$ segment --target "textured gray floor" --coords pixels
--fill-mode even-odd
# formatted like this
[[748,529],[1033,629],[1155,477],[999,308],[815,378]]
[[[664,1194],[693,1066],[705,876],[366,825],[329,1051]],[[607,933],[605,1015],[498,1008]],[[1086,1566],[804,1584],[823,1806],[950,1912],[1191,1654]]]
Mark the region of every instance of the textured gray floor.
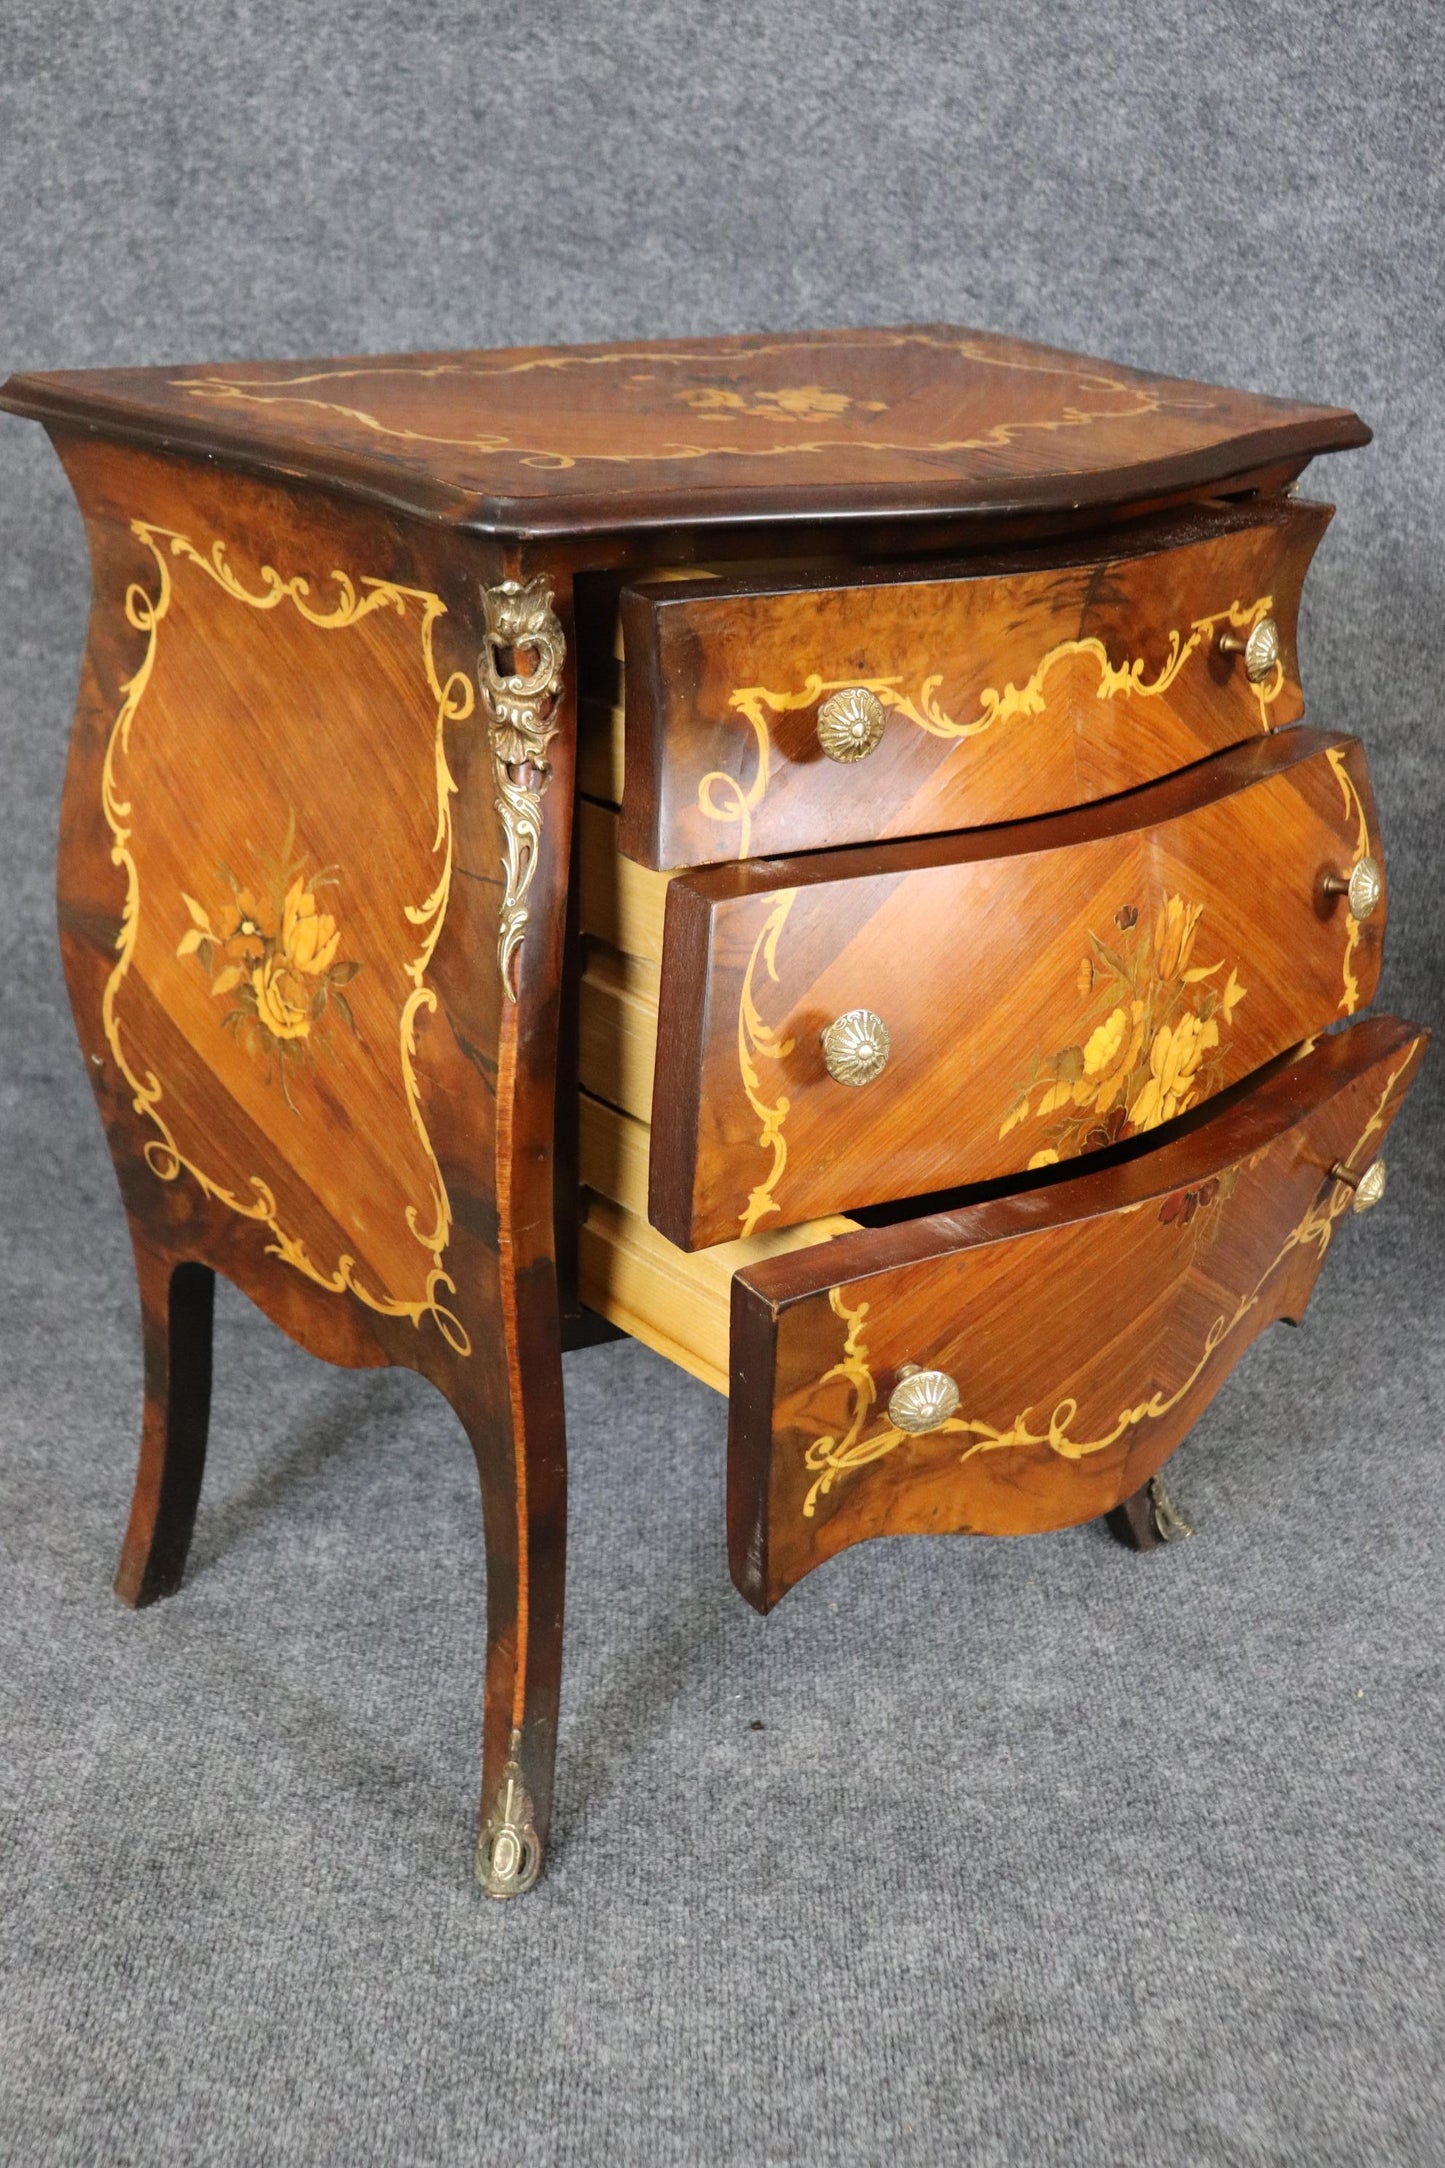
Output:
[[[523,1905],[485,1906],[468,1878],[480,1714],[482,1584],[474,1474],[454,1419],[416,1380],[334,1373],[300,1356],[234,1295],[222,1304],[214,1456],[187,1590],[138,1619],[107,1594],[128,1489],[140,1382],[121,1215],[64,1009],[49,900],[53,828],[86,594],[80,526],[38,431],[0,427],[0,1126],[0,2162],[22,2168],[78,2163],[918,2164],[1437,2164],[1445,2161],[1442,1948],[1442,1328],[1439,1056],[1397,1130],[1388,1203],[1342,1236],[1304,1333],[1277,1332],[1248,1358],[1176,1464],[1197,1540],[1139,1561],[1091,1529],[1020,1544],[878,1544],[836,1561],[762,1623],[730,1591],[722,1555],[722,1404],[636,1347],[604,1348],[569,1364],[574,1536],[558,1826],[549,1879]],[[1304,642],[1313,717],[1366,732],[1391,849],[1390,1005],[1440,1020],[1442,576],[1441,13],[1435,6],[822,5],[440,6],[402,11],[0,0],[0,359],[53,366],[954,316],[1175,370],[1356,404],[1379,428],[1374,449],[1315,471],[1342,508],[1310,586]]]

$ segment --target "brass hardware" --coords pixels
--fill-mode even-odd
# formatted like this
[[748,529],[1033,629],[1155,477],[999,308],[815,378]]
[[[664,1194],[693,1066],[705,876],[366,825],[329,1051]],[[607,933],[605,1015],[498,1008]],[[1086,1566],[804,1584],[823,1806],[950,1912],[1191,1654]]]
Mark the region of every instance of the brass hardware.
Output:
[[882,1074],[892,1052],[890,1035],[882,1019],[872,1010],[861,1008],[844,1012],[820,1034],[825,1064],[831,1077],[840,1084],[857,1087],[869,1084]]
[[1161,1477],[1156,1475],[1148,1480],[1146,1489],[1154,1530],[1160,1542],[1167,1544],[1181,1540],[1195,1533],[1193,1525],[1172,1501]]
[[852,687],[833,694],[819,707],[816,728],[821,749],[829,759],[841,763],[853,763],[866,757],[875,750],[882,737],[886,720],[885,710],[875,694],[863,687]]
[[[553,592],[550,580],[541,575],[524,584],[509,580],[482,590],[486,640],[478,662],[481,691],[490,711],[490,736],[499,794],[495,802],[503,822],[505,887],[499,922],[498,960],[506,998],[516,1001],[515,961],[528,921],[527,893],[534,877],[541,840],[541,799],[551,778],[548,750],[557,730],[566,637],[552,608]],[[515,668],[522,650],[535,654],[534,669],[524,674]],[[498,669],[498,656],[510,651],[514,668],[507,674]]]
[[888,1418],[893,1427],[909,1435],[925,1435],[942,1427],[956,1412],[960,1404],[959,1387],[948,1374],[938,1369],[923,1369],[912,1363],[905,1363],[899,1369],[899,1380],[888,1402]]
[[1327,874],[1321,884],[1326,895],[1344,894],[1347,898],[1349,913],[1357,921],[1367,920],[1374,912],[1383,896],[1383,874],[1379,862],[1368,854],[1357,860],[1349,875]]
[[542,1848],[535,1829],[533,1804],[523,1783],[519,1760],[520,1732],[514,1729],[499,1788],[478,1841],[475,1875],[487,1896],[501,1900],[525,1893],[533,1887],[541,1872]]
[[1380,1201],[1385,1192],[1387,1180],[1387,1167],[1383,1157],[1377,1157],[1359,1173],[1338,1162],[1330,1168],[1331,1177],[1354,1191],[1352,1209],[1357,1214],[1368,1210]]
[[1277,623],[1270,615],[1258,620],[1244,637],[1229,631],[1220,632],[1216,646],[1222,654],[1243,654],[1246,674],[1251,683],[1259,683],[1268,678],[1281,661],[1281,645]]

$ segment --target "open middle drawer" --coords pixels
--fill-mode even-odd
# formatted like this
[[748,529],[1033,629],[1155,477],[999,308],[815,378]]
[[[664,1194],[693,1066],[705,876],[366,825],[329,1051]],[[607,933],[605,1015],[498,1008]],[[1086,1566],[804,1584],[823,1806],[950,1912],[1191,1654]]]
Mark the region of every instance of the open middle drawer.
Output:
[[1065,814],[957,835],[720,867],[667,877],[618,858],[611,814],[582,808],[581,930],[599,939],[579,991],[580,1077],[585,1090],[649,1124],[648,1217],[674,1244],[688,1251],[813,1218],[1041,1167],[1157,1127],[1371,1000],[1378,977],[1384,915],[1375,810],[1359,741],[1295,727],[1232,749],[1155,785]]

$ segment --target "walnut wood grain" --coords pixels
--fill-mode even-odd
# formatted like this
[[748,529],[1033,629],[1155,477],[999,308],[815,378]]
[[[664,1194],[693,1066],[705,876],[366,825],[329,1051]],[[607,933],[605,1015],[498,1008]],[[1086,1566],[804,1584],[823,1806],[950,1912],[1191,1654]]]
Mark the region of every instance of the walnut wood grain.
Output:
[[207,1381],[202,1288],[219,1269],[310,1352],[347,1365],[403,1364],[432,1379],[460,1416],[479,1465],[486,1533],[488,1624],[483,1803],[494,1798],[515,1736],[541,1842],[550,1808],[561,1645],[565,1460],[551,1198],[553,1097],[572,782],[570,701],[557,742],[516,1002],[504,1001],[496,957],[502,852],[494,764],[473,675],[481,636],[479,588],[508,569],[488,544],[314,494],[60,432],[57,442],[86,519],[93,564],[92,617],[63,802],[59,886],[62,949],[73,1009],[135,1239],[146,1339],[146,1404],[140,1477],[117,1585],[134,1603],[177,1583],[199,1488]]
[[[1195,508],[1099,543],[854,575],[789,573],[636,586],[621,596],[627,659],[621,849],[646,867],[675,868],[1016,820],[1094,800],[1149,782],[1252,735],[1296,721],[1303,710],[1295,643],[1301,585],[1331,508],[1289,501],[1266,506]],[[888,716],[880,743],[852,764],[827,759],[817,739],[818,710],[829,697],[851,686],[870,690]],[[1217,645],[1267,615],[1278,625],[1282,659],[1263,681],[1251,683],[1241,658]],[[593,766],[599,796],[613,792],[611,770]]]
[[1,396],[12,409],[53,423],[100,427],[109,437],[226,456],[272,476],[304,476],[504,539],[636,532],[658,525],[997,516],[1043,508],[1065,514],[1206,486],[1369,440],[1354,414],[1190,383],[955,326],[922,326],[620,345],[94,371],[11,377]]
[[[1298,712],[1292,610],[1322,512],[1278,501],[1312,456],[1368,440],[1355,415],[1158,377],[989,335],[931,326],[621,346],[12,377],[0,403],[48,423],[87,519],[93,601],[62,812],[58,904],[67,984],[134,1241],[146,1360],[141,1460],[116,1588],[132,1604],[170,1591],[181,1577],[207,1450],[212,1275],[223,1272],[305,1349],[344,1365],[406,1364],[434,1382],[459,1415],[479,1466],[487,1566],[482,1825],[535,1867],[549,1831],[562,1640],[566,1508],[558,1252],[574,1338],[593,1330],[580,1291],[731,1393],[759,1592],[876,1525],[955,1525],[956,1470],[893,1454],[833,1485],[793,1552],[771,1505],[796,1474],[773,1449],[773,1408],[812,1442],[798,1363],[827,1355],[824,1251],[873,1287],[870,1327],[949,1328],[946,1277],[1033,1234],[1062,1242],[1059,1353],[1083,1360],[1070,1318],[1107,1311],[1108,1274],[1067,1249],[1069,1185],[1044,1170],[948,1232],[842,1229],[831,1208],[883,1180],[894,1193],[1040,1157],[1043,1088],[1109,1075],[1120,1051],[1068,990],[1091,933],[1137,903],[1134,949],[1230,1025],[1171,1077],[1199,1093],[1260,1058],[1298,1016],[1319,1022],[1370,997],[1378,970],[1379,920],[1347,937],[1341,904],[1312,882],[1376,839],[1364,770],[1351,745],[1284,733],[1139,795],[945,842],[878,842],[888,823],[976,822],[1127,785],[1239,735]],[[1239,666],[1196,642],[1164,690],[1119,696],[1150,711],[1131,750],[1054,671],[1027,767],[975,734],[968,805],[890,750],[866,850],[666,877],[624,864],[607,820],[585,813],[578,908],[568,921],[579,702],[587,702],[586,791],[619,796],[615,709],[666,711],[669,687],[620,684],[613,654],[621,587],[691,566],[680,614],[714,575],[738,612],[775,598],[775,658],[830,582],[886,629],[938,632],[949,700],[1017,680],[1028,637],[1056,632],[1168,669],[1157,642],[1215,580],[1235,620],[1270,603],[1287,636],[1280,685],[1246,696]],[[817,1028],[844,987],[898,1021],[889,1093],[855,1099],[847,1122],[819,1096]],[[695,675],[712,722],[672,709],[669,748],[745,779],[731,719]],[[1145,1225],[1116,1166],[1087,1192],[1108,1246]],[[640,1216],[644,1161],[669,1225],[729,1246],[686,1256]],[[556,709],[529,731],[527,675],[568,652]],[[1300,1164],[1274,1154],[1253,1223],[1282,1208]],[[1022,1485],[1038,1525],[1062,1511],[1054,1468]],[[1025,1282],[1019,1360],[1039,1344],[1043,1296]],[[726,1334],[722,1298],[736,1266],[749,1322]],[[1000,1145],[997,1092],[1028,1099]],[[989,579],[1000,606],[952,616]],[[534,604],[546,637],[509,645]],[[620,1109],[656,1116],[644,1150]],[[969,583],[923,570],[968,555]],[[803,799],[776,797],[791,840]]]
[[[1363,925],[1323,885],[1380,843],[1359,742],[1297,728],[1235,748],[1151,788],[1058,817],[941,839],[766,861],[675,876],[668,885],[653,1102],[650,1218],[679,1246],[696,1247],[763,1227],[1005,1174],[1146,1130],[1370,1000],[1378,977],[1384,905]],[[888,1069],[861,1089],[835,1083],[824,1066],[821,1030],[855,1007],[875,1011],[892,1035]]]
[[[728,1539],[734,1581],[761,1611],[824,1559],[869,1536],[915,1532],[1017,1533],[1066,1526],[1102,1515],[1139,1490],[1173,1450],[1248,1345],[1276,1317],[1300,1320],[1327,1249],[1369,1239],[1370,1222],[1350,1219],[1351,1191],[1329,1175],[1336,1162],[1361,1170],[1376,1155],[1427,1043],[1418,1027],[1379,1017],[1329,1037],[1218,1114],[1204,1113],[1158,1149],[1092,1174],[835,1242],[751,1268],[733,1282]],[[943,1369],[959,1386],[958,1412],[942,1430],[917,1438],[895,1430],[886,1410],[904,1363]]]

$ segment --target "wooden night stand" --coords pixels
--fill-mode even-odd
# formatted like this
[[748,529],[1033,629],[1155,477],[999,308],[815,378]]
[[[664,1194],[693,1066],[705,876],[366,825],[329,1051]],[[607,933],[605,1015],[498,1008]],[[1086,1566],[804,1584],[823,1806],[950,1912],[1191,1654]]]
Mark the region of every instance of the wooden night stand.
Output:
[[116,1587],[134,1605],[178,1586],[198,1499],[208,1416],[213,1272],[224,1271],[303,1347],[340,1364],[413,1366],[448,1396],[476,1451],[484,1504],[489,1632],[479,1878],[498,1897],[536,1881],[550,1817],[562,1631],[566,1499],[561,1350],[620,1325],[729,1396],[728,1541],[736,1585],[762,1611],[821,1560],[868,1535],[918,1530],[1018,1534],[1105,1516],[1142,1548],[1181,1529],[1157,1473],[1251,1339],[1275,1316],[1298,1317],[1344,1218],[1381,1191],[1380,1144],[1423,1053],[1423,1031],[1362,1013],[1377,988],[1385,910],[1381,848],[1362,746],[1303,723],[1295,634],[1302,579],[1331,514],[1293,491],[1311,457],[1368,441],[1354,414],[1183,383],[991,336],[941,326],[666,344],[13,377],[3,403],[48,425],[87,520],[95,590],[62,814],[58,897],[67,983],[135,1241],[147,1380],[140,1466]]

